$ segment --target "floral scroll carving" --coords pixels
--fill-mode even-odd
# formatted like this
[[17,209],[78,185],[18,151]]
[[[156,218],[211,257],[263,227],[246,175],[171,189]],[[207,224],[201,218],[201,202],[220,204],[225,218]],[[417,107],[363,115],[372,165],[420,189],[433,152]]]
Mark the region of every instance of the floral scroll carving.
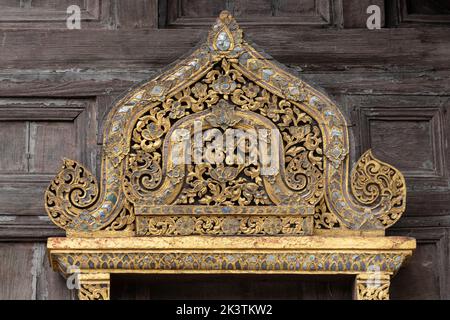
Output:
[[110,275],[101,273],[94,273],[92,274],[78,274],[78,280],[79,284],[78,295],[79,300],[110,300]]
[[406,184],[404,179],[400,172],[391,166],[374,158],[370,150],[362,156],[353,169],[351,177],[351,185],[353,194],[358,201],[366,205],[375,205],[384,206],[389,213],[383,216],[381,221],[385,225],[390,225],[396,222],[404,211],[406,206],[404,194],[405,195]]
[[[190,56],[159,76],[127,94],[111,110],[106,123],[101,177],[99,186],[91,173],[75,161],[65,160],[63,167],[46,191],[46,209],[53,223],[75,234],[108,232],[119,236],[125,231],[133,235],[255,235],[312,234],[318,229],[383,230],[396,222],[405,209],[406,186],[402,174],[395,168],[378,160],[368,151],[357,161],[350,175],[349,168],[349,142],[346,121],[339,109],[327,96],[277,65],[258,52],[243,39],[243,33],[229,13],[223,12],[211,31],[206,43],[200,46]],[[226,135],[236,129],[259,130],[271,130],[279,136],[279,144],[268,143],[277,153],[269,156],[250,143],[238,143],[234,150],[207,149],[211,142],[207,136],[217,133]],[[205,152],[196,156],[201,157],[202,163],[179,164],[171,160],[171,153],[175,150],[173,137],[177,129],[185,129],[186,139],[198,133],[196,122],[203,124],[201,133],[206,137]],[[178,207],[195,206],[193,213],[152,214],[153,207],[167,205]],[[230,164],[230,160],[239,153],[247,155],[251,153],[259,156],[248,163]],[[268,159],[277,163],[276,171],[262,173],[263,162]],[[250,215],[247,211],[230,214],[222,208],[244,207],[256,211]],[[192,145],[180,151],[181,156],[196,155],[197,149]],[[282,211],[288,207],[304,208],[306,213]],[[279,207],[283,213],[269,213],[271,207]],[[204,207],[214,207],[213,212],[205,214]],[[270,140],[267,134],[263,139]]]
[[357,275],[355,283],[355,290],[354,295],[357,300],[389,300],[390,275],[385,273],[362,273]]
[[45,195],[46,199],[45,203],[48,214],[54,223],[63,228],[69,228],[74,226],[74,217],[85,218],[87,222],[92,216],[83,214],[83,210],[90,207],[94,203],[98,196],[98,191],[97,182],[94,176],[81,165],[75,161],[66,159],[64,161],[63,168],[48,188]]

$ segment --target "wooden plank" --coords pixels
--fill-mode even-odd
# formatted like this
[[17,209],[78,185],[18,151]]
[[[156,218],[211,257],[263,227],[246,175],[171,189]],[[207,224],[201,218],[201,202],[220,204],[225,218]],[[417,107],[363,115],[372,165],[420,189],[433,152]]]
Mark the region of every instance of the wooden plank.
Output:
[[[446,216],[450,216],[450,191],[446,190],[434,190],[430,187],[425,189],[414,191],[416,190],[409,190],[407,197],[407,209],[406,216],[422,217],[423,224],[427,223],[426,221],[430,215]],[[442,224],[444,226],[449,224]],[[437,224],[441,225],[441,223]]]
[[[103,68],[89,69],[16,69],[0,70],[0,96],[18,97],[23,96],[36,97],[40,96],[55,97],[93,97],[113,94],[117,94],[127,89],[137,82],[153,77],[158,70],[155,68],[149,68],[127,66],[120,69]],[[13,73],[14,77],[10,77]]]
[[[310,15],[314,15],[322,11],[326,11],[327,8],[329,12],[329,1],[323,1],[305,0],[301,1],[291,0],[281,0],[275,1],[276,11],[276,15],[281,16],[293,16]],[[318,6],[322,6],[319,8],[322,10],[319,10]]]
[[[448,213],[444,215],[440,216],[430,216],[426,215],[427,211],[422,211],[420,217],[419,215],[413,216],[409,215],[405,215],[396,223],[394,227],[388,230],[387,234],[391,234],[391,231],[396,231],[407,230],[413,228],[418,228],[422,229],[431,228],[438,226],[444,228],[450,227],[450,216]],[[450,193],[446,195],[448,196],[450,195]]]
[[[313,33],[301,28],[292,27],[288,29],[267,28],[263,30],[249,28],[247,31],[248,37],[257,43],[276,59],[284,63],[333,65],[334,67],[350,65],[369,66],[385,65],[394,66],[411,66],[418,65],[432,66],[438,69],[449,70],[448,55],[450,51],[450,40],[448,36],[448,28],[435,28],[431,31],[427,29],[384,29],[374,32],[367,30],[318,30]],[[115,67],[132,66],[161,66],[176,60],[196,45],[205,32],[198,30],[166,30],[146,32],[134,31],[99,31],[93,30],[89,32],[75,31],[70,33],[63,31],[0,31],[1,46],[3,66],[11,68],[17,67],[24,68],[33,66],[33,68],[63,65],[67,68],[114,65]],[[139,48],[139,50],[130,50],[130,48]]]
[[45,242],[48,237],[60,237],[65,236],[65,232],[53,225],[52,226],[26,225],[6,225],[0,224],[0,242],[9,241],[15,241],[19,242],[26,241],[43,241]]
[[434,96],[444,96],[450,94],[450,72],[446,71],[440,71],[424,70],[415,72],[410,70],[400,69],[394,71],[388,70],[390,66],[358,69],[347,68],[347,70],[328,72],[330,71],[319,71],[305,70],[300,66],[294,66],[294,70],[299,70],[301,78],[308,82],[314,83],[322,87],[330,94],[336,94],[340,93],[350,95],[393,95]]
[[[158,68],[134,68],[130,66],[122,69],[114,69],[102,68],[83,70],[58,70],[26,69],[0,70],[0,96],[19,97],[78,97],[117,96],[139,82],[152,78],[159,72]],[[378,95],[391,95],[442,96],[448,95],[450,91],[450,71],[433,71],[426,67],[417,66],[418,71],[411,71],[409,67],[399,68],[395,71],[390,71],[388,66],[376,66],[364,68],[357,67],[353,68],[349,67],[344,70],[321,71],[321,66],[289,64],[293,71],[298,73],[300,77],[306,81],[317,85],[325,89],[330,95],[339,93],[355,95],[365,94]],[[9,76],[14,73],[14,77]]]
[[26,152],[21,153],[25,156],[29,154],[28,164],[25,172],[12,174],[0,173],[0,239],[43,239],[48,236],[60,233],[50,222],[44,209],[44,191],[62,164],[62,157],[69,157],[83,162],[87,167],[95,172],[98,160],[97,137],[97,119],[94,99],[55,99],[33,97],[20,99],[12,98],[0,99],[0,119],[23,119],[22,123],[26,123],[28,128]]
[[391,121],[386,118],[385,120],[371,120],[369,125],[371,146],[377,154],[387,162],[394,164],[401,170],[415,176],[420,175],[432,175],[437,169],[436,167],[433,140],[433,129],[428,118],[421,121],[416,121],[405,119],[403,120]]
[[[234,5],[232,11],[237,19],[247,17],[262,17],[266,20],[273,15],[272,10],[272,0],[249,0],[247,1],[234,1]],[[218,15],[213,13],[208,15],[211,17],[214,17]],[[191,0],[183,1],[187,3],[192,1]],[[305,0],[300,0],[300,2],[305,2]]]
[[25,183],[16,183],[8,182],[0,183],[0,215],[30,215],[28,214],[37,215],[45,215],[43,196],[46,188],[50,181],[50,178],[48,182],[40,183],[35,183],[31,182]]
[[38,252],[40,258],[38,261],[36,268],[38,272],[38,275],[36,287],[36,300],[74,300],[76,296],[76,291],[68,288],[66,279],[65,279],[58,273],[53,270],[50,265],[46,248],[45,241],[40,243],[36,244]]

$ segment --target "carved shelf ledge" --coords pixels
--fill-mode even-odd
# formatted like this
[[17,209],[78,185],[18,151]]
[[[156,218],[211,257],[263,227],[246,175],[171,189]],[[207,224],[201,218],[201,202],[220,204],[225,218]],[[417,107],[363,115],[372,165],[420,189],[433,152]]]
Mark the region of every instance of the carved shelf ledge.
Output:
[[45,193],[45,207],[51,220],[66,231],[67,238],[49,239],[48,248],[53,268],[65,274],[77,273],[80,299],[108,299],[110,292],[109,278],[111,273],[269,273],[350,274],[355,276],[355,299],[386,299],[389,295],[389,281],[415,249],[415,239],[385,236],[385,230],[397,222],[406,209],[406,183],[401,171],[375,158],[370,149],[363,153],[350,171],[348,124],[339,107],[325,94],[254,48],[243,36],[243,32],[229,12],[222,12],[207,39],[188,56],[153,79],[130,90],[111,109],[105,124],[100,182],[80,163],[67,159]]

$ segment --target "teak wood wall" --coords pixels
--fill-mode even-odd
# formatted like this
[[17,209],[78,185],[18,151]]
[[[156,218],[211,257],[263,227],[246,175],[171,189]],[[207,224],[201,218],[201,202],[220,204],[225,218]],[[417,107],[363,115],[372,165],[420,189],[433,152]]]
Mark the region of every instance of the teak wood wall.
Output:
[[[447,1],[403,0],[254,0],[250,1],[230,0],[66,0],[62,1],[0,0],[0,299],[72,299],[75,295],[67,289],[64,280],[49,268],[45,247],[46,237],[64,235],[48,219],[43,207],[43,191],[60,166],[62,156],[78,159],[94,172],[98,173],[103,119],[115,98],[132,85],[151,77],[161,68],[183,56],[203,38],[220,9],[228,9],[234,13],[249,38],[277,60],[299,71],[303,78],[322,87],[338,102],[349,121],[352,143],[351,160],[370,147],[378,158],[394,165],[406,174],[408,189],[407,213],[388,234],[413,236],[418,239],[418,248],[409,264],[392,282],[392,299],[450,299],[450,179],[450,6]],[[350,298],[351,283],[349,279],[308,278],[279,276],[275,277],[149,277],[142,278],[126,277],[113,278],[112,298],[286,298],[299,299],[312,298],[331,299]],[[372,4],[380,5],[383,15],[383,29],[368,31],[366,8]],[[78,4],[82,10],[81,30],[66,30],[66,7],[72,4]]]

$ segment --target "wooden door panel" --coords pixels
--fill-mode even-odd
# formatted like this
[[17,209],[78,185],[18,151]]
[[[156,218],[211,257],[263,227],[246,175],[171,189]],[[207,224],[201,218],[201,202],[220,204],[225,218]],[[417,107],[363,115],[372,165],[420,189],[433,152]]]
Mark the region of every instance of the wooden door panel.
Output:
[[448,146],[449,134],[448,110],[450,106],[446,96],[408,95],[368,94],[347,95],[342,99],[343,103],[351,112],[352,130],[356,150],[353,159],[357,159],[360,154],[370,148],[380,160],[391,163],[404,173],[407,184],[407,201],[406,212],[395,227],[403,226],[418,227],[448,225],[447,218],[450,214],[450,191],[449,164],[450,159]]
[[409,262],[393,280],[391,293],[393,299],[449,299],[450,296],[448,271],[450,267],[450,260],[448,255],[449,249],[449,233],[447,228],[430,228],[426,229],[418,228],[413,228],[409,229],[398,229],[389,231],[389,235],[407,235],[417,238],[417,249]]
[[400,6],[402,7],[405,19],[416,19],[428,17],[430,19],[434,19],[432,18],[438,16],[450,15],[450,4],[448,1],[444,0],[400,0]]
[[443,108],[383,108],[371,109],[363,107],[362,111],[366,127],[362,130],[364,142],[364,146],[372,148],[379,156],[387,161],[395,162],[399,169],[409,178],[441,178],[445,182],[446,178],[445,169],[445,149],[443,133]]
[[0,242],[0,284],[0,300],[27,299],[35,299],[39,300],[44,299],[73,299],[73,292],[68,289],[66,284],[66,280],[52,270],[49,265],[45,242],[33,243],[29,242],[23,243]]
[[[48,0],[40,0],[36,1],[26,0],[21,1],[13,0],[5,0],[0,3],[0,8],[2,15],[0,18],[0,27],[29,27],[36,28],[48,26],[53,27],[65,27],[67,15],[67,8],[72,5],[76,5],[80,8],[81,18],[81,23],[86,23],[86,25],[99,24],[102,18],[100,12],[102,4],[102,0],[64,0],[60,1]],[[103,9],[106,9],[109,1],[103,1]]]
[[88,164],[89,168],[96,172],[98,160],[97,139],[97,108],[95,99],[67,97],[62,97],[0,98],[0,130],[1,136],[0,145],[3,151],[0,158],[0,234],[3,239],[28,238],[41,239],[53,235],[62,234],[50,221],[45,211],[43,199],[45,190],[58,169],[62,164],[63,157],[74,159]]
[[29,172],[33,173],[50,174],[58,170],[61,165],[61,159],[65,158],[78,158],[79,148],[77,151],[76,130],[74,122],[49,122],[42,121],[38,122],[30,122],[30,155]]
[[435,175],[437,170],[437,165],[435,162],[435,154],[433,146],[432,130],[429,119],[419,121],[397,120],[372,120],[369,127],[370,133],[370,146],[384,159],[395,159],[399,169],[410,176],[419,175]]
[[67,13],[67,7],[74,5],[79,7],[81,16],[80,18],[81,30],[92,29],[151,29],[156,27],[158,19],[157,12],[157,0],[127,0],[125,1],[101,0],[3,0],[0,3],[0,11],[2,14],[0,17],[0,28],[37,29],[66,29],[66,19],[70,16]]
[[390,24],[403,27],[415,27],[419,25],[427,25],[429,26],[435,24],[446,25],[450,24],[450,3],[446,0],[397,0],[389,2],[390,20]]
[[222,10],[228,10],[238,19],[241,25],[249,24],[258,26],[265,25],[301,25],[305,26],[322,25],[330,25],[333,21],[341,12],[341,7],[340,2],[334,2],[334,6],[330,0],[252,0],[248,1],[238,0],[216,0],[212,1],[200,0],[168,0],[163,2],[167,11],[160,11],[160,15],[167,16],[164,20],[167,24],[162,26],[181,27],[195,27],[211,25],[215,19]]
[[223,0],[215,0],[211,1],[207,0],[182,0],[178,2],[180,16],[188,18],[199,18],[203,17],[215,18],[223,10],[227,8],[232,11],[236,17],[248,17],[260,15],[266,16],[270,16],[272,12],[272,1],[270,0],[231,1]]
[[21,173],[27,172],[28,165],[27,164],[27,148],[28,130],[27,123],[22,121],[0,121],[0,137],[3,137],[0,141],[0,154],[2,155],[0,158],[0,174]]
[[360,152],[370,148],[384,161],[389,162],[403,171],[407,180],[409,191],[429,191],[444,192],[449,190],[449,172],[448,168],[449,156],[447,142],[449,138],[447,112],[449,106],[445,97],[440,97],[388,95],[384,96],[380,95],[372,96],[352,96],[346,99],[357,114],[355,121],[358,129],[355,133],[357,140],[357,145],[360,145]]
[[367,11],[368,7],[372,5],[376,5],[380,8],[381,18],[381,27],[385,27],[385,5],[384,0],[347,0],[343,1],[344,23],[344,28],[366,28],[368,16]]

